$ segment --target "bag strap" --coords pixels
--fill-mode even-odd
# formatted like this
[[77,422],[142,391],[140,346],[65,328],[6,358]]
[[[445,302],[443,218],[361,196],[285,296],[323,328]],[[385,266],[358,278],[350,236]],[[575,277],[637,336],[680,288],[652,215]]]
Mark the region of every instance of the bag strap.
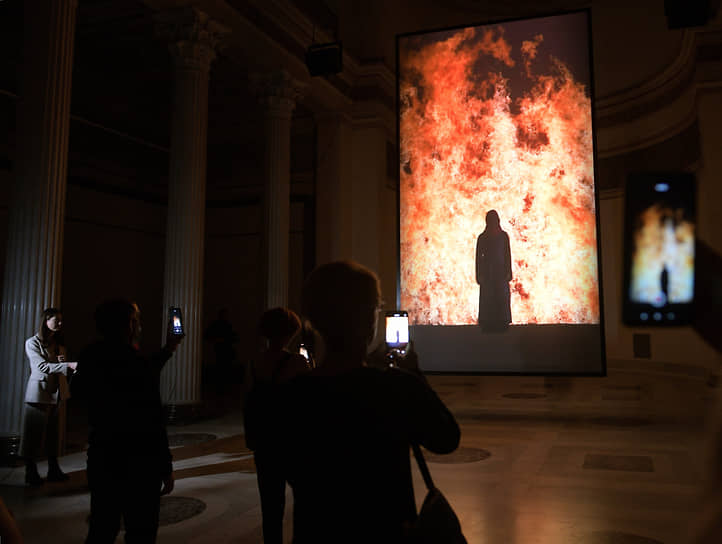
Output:
[[430,491],[434,490],[435,488],[431,475],[422,452],[418,444],[414,444],[411,445],[414,455],[427,488]]

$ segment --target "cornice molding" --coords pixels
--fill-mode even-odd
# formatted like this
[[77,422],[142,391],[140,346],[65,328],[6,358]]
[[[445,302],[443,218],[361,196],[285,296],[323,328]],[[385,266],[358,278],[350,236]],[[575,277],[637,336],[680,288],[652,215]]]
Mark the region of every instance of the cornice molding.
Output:
[[[310,77],[305,66],[305,60],[300,56],[313,42],[315,36],[316,43],[330,42],[336,39],[324,31],[317,28],[307,16],[287,0],[248,0],[247,4],[253,6],[255,13],[261,15],[271,26],[262,30],[276,49],[282,50],[286,57],[290,56],[295,59],[294,67],[289,66],[285,67],[298,76],[302,72],[308,79],[308,88],[303,102],[315,112],[320,113],[327,109],[334,111],[347,111],[355,123],[367,123],[372,119],[386,127],[391,139],[395,135],[395,75],[382,61],[361,62],[353,57],[345,50],[343,54],[343,71],[333,76],[325,77]],[[236,8],[236,13],[254,25],[247,14],[241,13]],[[280,40],[274,33],[285,33],[284,39]],[[335,94],[333,100],[329,100],[331,93]]]
[[678,87],[680,82],[687,83],[694,74],[694,54],[696,47],[695,32],[685,29],[679,53],[673,62],[662,71],[652,76],[640,84],[636,84],[616,91],[603,97],[597,98],[596,103],[598,115],[603,118],[627,109],[637,102],[643,102],[665,90]]
[[687,129],[696,119],[696,97],[701,92],[722,88],[722,25],[716,24],[699,29],[685,31],[679,53],[675,59],[667,68],[638,85],[624,89],[596,100],[595,105],[595,123],[597,131],[598,157],[605,158],[634,151],[657,144]]
[[[304,13],[287,0],[247,0],[251,4],[279,29],[286,33],[300,48],[304,53],[312,43],[326,43],[335,41],[335,38],[316,26]],[[347,78],[346,71],[347,62],[353,61],[344,50],[343,57],[344,71],[337,75],[347,86],[354,83]]]
[[694,171],[700,159],[700,133],[698,121],[696,117],[690,125],[676,134],[664,134],[660,141],[641,148],[623,152],[612,156],[602,157],[597,161],[596,182],[600,191],[622,188],[629,172],[649,170],[650,166],[659,171],[676,171],[682,168],[688,171]]

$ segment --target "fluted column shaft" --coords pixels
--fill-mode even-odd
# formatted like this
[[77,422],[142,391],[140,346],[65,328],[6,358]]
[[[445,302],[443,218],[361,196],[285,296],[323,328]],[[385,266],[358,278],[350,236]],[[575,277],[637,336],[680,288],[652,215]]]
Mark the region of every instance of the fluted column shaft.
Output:
[[186,336],[173,358],[164,368],[161,387],[165,402],[170,405],[193,405],[201,402],[202,311],[207,143],[208,93],[210,65],[215,56],[214,48],[218,35],[218,27],[201,12],[192,9],[170,14],[165,29],[172,40],[170,47],[174,65],[174,84],[172,101],[171,136],[163,302],[165,320],[170,306],[178,306],[182,310]]
[[285,307],[288,303],[288,274],[290,211],[290,133],[292,106],[288,102],[266,108],[264,133],[266,146],[265,157],[264,229],[265,233],[264,255],[267,272],[267,281],[265,293],[267,308],[279,306]]
[[270,308],[279,306],[286,307],[288,303],[289,230],[290,226],[290,163],[291,123],[293,110],[302,90],[302,85],[283,70],[269,75],[255,76],[251,81],[263,110],[264,140],[264,235],[263,254],[266,273],[265,277],[264,306]]
[[30,370],[24,354],[24,340],[36,332],[44,307],[60,305],[64,216],[67,181],[67,163],[73,53],[77,0],[58,0],[51,2],[28,0],[25,4],[25,21],[23,71],[21,91],[17,109],[17,141],[14,182],[8,221],[8,235],[0,323],[0,435],[17,441],[21,429],[25,389]]
[[316,116],[317,136],[316,210],[316,262],[320,264],[350,257],[352,253],[352,180],[353,176],[352,163],[352,129],[350,121],[341,112],[329,112]]

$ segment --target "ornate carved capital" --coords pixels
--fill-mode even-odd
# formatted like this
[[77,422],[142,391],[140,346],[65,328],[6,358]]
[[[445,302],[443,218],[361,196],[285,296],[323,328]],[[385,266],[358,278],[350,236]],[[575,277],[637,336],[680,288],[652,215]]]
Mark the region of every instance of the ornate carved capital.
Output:
[[190,41],[181,41],[169,44],[169,49],[175,65],[180,68],[188,69],[203,70],[208,71],[212,62],[216,56],[215,50],[211,47],[202,43]]
[[302,97],[307,85],[304,83],[292,77],[289,73],[284,70],[280,70],[266,74],[252,74],[250,77],[250,83],[251,89],[261,105],[265,106],[269,111],[289,115],[291,114],[298,100]]
[[169,42],[169,48],[175,64],[181,68],[189,69],[208,70],[216,55],[216,51],[222,46],[222,40],[230,30],[212,19],[205,13],[194,7],[187,7],[161,13],[156,16],[157,30],[158,35]]

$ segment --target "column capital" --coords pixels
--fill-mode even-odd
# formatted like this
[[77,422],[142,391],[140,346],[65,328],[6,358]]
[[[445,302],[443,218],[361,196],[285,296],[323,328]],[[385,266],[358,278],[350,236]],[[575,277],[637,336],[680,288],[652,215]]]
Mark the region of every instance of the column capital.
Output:
[[262,74],[250,74],[250,87],[252,92],[257,98],[259,103],[266,107],[267,111],[281,115],[285,115],[290,116],[296,104],[301,98],[307,86],[307,84],[293,77],[286,70],[280,70]]
[[346,110],[336,109],[328,110],[316,111],[312,114],[314,119],[318,125],[336,126],[342,123],[353,123],[353,118],[350,112]]
[[211,62],[215,59],[217,50],[222,46],[222,40],[231,30],[212,19],[204,12],[191,6],[159,13],[155,18],[157,35],[169,42],[169,49],[176,67],[209,71]]

